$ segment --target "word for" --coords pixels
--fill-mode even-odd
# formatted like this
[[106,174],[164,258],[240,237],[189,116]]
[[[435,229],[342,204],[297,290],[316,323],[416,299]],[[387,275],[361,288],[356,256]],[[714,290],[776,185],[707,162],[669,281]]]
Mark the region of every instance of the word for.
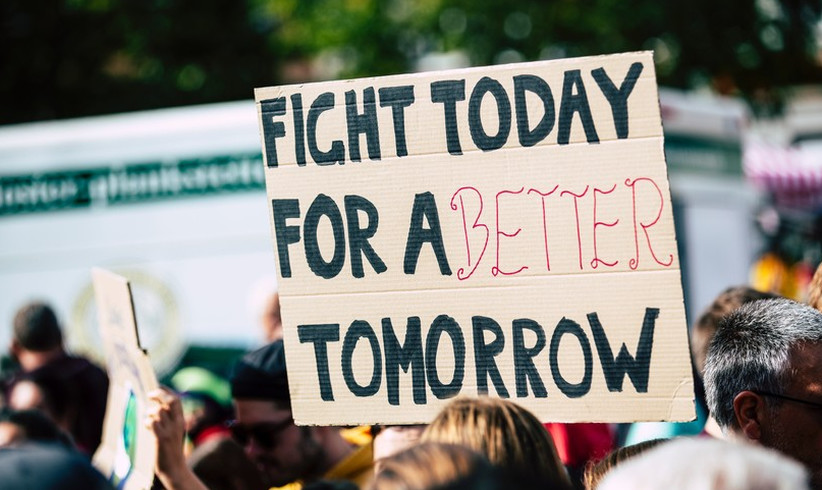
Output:
[[[268,167],[277,167],[280,160],[276,141],[287,136],[285,121],[279,120],[290,113],[294,154],[286,158],[304,167],[309,159],[318,165],[344,164],[346,160],[346,143],[341,139],[333,139],[329,148],[320,149],[317,127],[322,116],[329,111],[345,110],[346,134],[349,161],[361,162],[360,139],[364,134],[369,160],[381,160],[380,124],[384,124],[376,107],[389,108],[393,127],[396,156],[403,157],[409,154],[405,122],[406,110],[416,102],[415,85],[380,87],[365,87],[359,95],[355,90],[345,91],[345,104],[338,107],[334,91],[321,93],[307,104],[300,93],[260,101],[260,112]],[[519,145],[530,148],[542,141],[557,127],[557,144],[569,144],[572,123],[576,115],[582,124],[588,143],[599,143],[599,137],[587,94],[587,89],[580,70],[566,70],[564,74],[558,111],[551,86],[540,76],[525,74],[513,76],[513,108],[510,94],[499,80],[486,76],[476,83],[468,97],[467,118],[471,140],[478,149],[488,152],[502,148],[509,139],[514,119]],[[592,70],[591,75],[610,105],[612,120],[618,139],[626,139],[629,134],[628,99],[643,69],[642,63],[634,62],[618,87],[602,67]],[[462,141],[458,127],[457,104],[466,100],[467,91],[465,79],[433,81],[430,85],[430,101],[441,106],[448,154],[462,155]],[[543,103],[542,119],[534,123],[529,116],[526,93],[534,94]],[[487,96],[494,100],[496,109],[492,112],[482,110]],[[487,126],[496,126],[494,135],[488,133]],[[484,119],[489,113],[494,115],[492,123]]]
[[[402,345],[397,337],[390,318],[382,318],[382,345],[371,325],[366,320],[355,320],[350,324],[343,339],[341,354],[341,371],[347,390],[356,397],[372,397],[379,393],[384,384],[390,405],[400,405],[400,370],[411,375],[412,399],[416,405],[426,404],[428,388],[437,399],[447,399],[459,394],[465,381],[466,345],[463,330],[454,318],[443,314],[435,317],[423,343],[420,317],[408,317]],[[510,342],[514,360],[515,395],[519,398],[529,397],[529,391],[535,398],[547,398],[548,392],[535,360],[548,345],[547,361],[554,384],[567,398],[581,398],[590,391],[593,375],[593,360],[591,343],[585,332],[576,321],[563,317],[554,328],[549,341],[544,328],[532,319],[516,319],[512,321]],[[596,312],[587,315],[608,391],[621,392],[626,374],[639,394],[647,392],[655,323],[659,313],[658,308],[646,308],[635,356],[631,356],[623,342],[616,357]],[[489,317],[473,316],[472,321],[473,353],[478,394],[489,393],[489,378],[500,398],[510,398],[495,358],[506,348],[506,338],[498,322]],[[297,326],[299,342],[313,344],[321,400],[334,402],[335,396],[331,381],[328,351],[330,344],[340,342],[340,324],[310,324]],[[577,383],[568,382],[561,373],[558,358],[559,345],[566,335],[577,341],[582,352],[583,378]],[[373,361],[373,370],[368,384],[361,384],[354,376],[353,353],[362,340],[367,344]],[[439,347],[444,337],[448,337],[453,348],[454,358],[438,362]],[[437,365],[453,365],[449,382],[443,382]],[[526,346],[526,330],[537,338],[533,345]],[[486,343],[486,333],[490,333],[494,339]]]

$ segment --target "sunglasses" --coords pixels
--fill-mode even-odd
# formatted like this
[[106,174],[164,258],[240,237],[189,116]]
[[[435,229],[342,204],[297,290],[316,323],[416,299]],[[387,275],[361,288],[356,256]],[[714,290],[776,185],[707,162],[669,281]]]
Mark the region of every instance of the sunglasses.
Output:
[[277,441],[280,434],[289,427],[293,425],[293,418],[290,417],[280,422],[263,422],[247,425],[241,424],[235,420],[231,421],[227,424],[232,437],[239,445],[245,447],[253,440],[258,446],[264,449],[271,449],[276,446]]

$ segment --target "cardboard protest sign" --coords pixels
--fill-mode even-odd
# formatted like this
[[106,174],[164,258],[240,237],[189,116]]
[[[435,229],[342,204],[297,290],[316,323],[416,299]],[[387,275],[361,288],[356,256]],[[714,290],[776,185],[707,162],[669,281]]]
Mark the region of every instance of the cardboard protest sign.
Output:
[[585,421],[688,420],[694,416],[693,391],[684,309],[652,54],[647,52],[376,78],[256,89],[278,275],[294,420],[303,424],[416,423],[429,421],[452,396],[483,394],[510,398],[548,421]]
[[147,405],[147,393],[158,388],[156,377],[146,354],[140,346],[130,286],[127,279],[102,269],[94,268],[92,272],[98,315],[110,384],[102,441],[93,459],[94,465],[119,489],[132,490],[152,488],[156,458],[156,442],[154,434],[145,426],[144,421]]

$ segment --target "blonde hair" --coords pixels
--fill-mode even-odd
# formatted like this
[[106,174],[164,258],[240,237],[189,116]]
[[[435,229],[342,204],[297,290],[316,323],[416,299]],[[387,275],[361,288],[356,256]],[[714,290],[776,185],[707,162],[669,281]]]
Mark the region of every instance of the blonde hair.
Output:
[[466,447],[457,445],[430,442],[417,445],[381,460],[381,466],[367,488],[371,490],[423,490],[443,487],[450,485],[469,484],[473,480],[487,480],[492,474],[492,467],[484,457]]
[[566,471],[558,455],[551,436],[543,425],[531,412],[507,400],[488,397],[473,398],[458,398],[447,404],[423,433],[421,440],[463,445],[484,455],[492,464],[512,473],[540,483],[548,484],[550,488],[568,488],[570,484]]
[[585,490],[595,490],[604,477],[614,468],[618,466],[623,462],[636,456],[669,439],[653,439],[613,450],[599,461],[590,461],[586,466],[583,476],[583,481]]

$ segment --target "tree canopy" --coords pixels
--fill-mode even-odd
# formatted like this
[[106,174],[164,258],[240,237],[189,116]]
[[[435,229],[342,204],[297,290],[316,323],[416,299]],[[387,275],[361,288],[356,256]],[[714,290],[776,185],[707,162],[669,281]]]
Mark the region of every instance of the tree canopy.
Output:
[[332,78],[370,76],[413,71],[426,56],[437,53],[459,53],[470,65],[477,65],[653,49],[660,84],[684,88],[708,87],[720,93],[744,95],[759,110],[774,110],[792,85],[822,82],[818,33],[822,0],[690,0],[686,2],[670,0],[558,0],[542,3],[531,0],[273,0],[7,0],[0,4],[0,124],[251,98],[255,87]]

